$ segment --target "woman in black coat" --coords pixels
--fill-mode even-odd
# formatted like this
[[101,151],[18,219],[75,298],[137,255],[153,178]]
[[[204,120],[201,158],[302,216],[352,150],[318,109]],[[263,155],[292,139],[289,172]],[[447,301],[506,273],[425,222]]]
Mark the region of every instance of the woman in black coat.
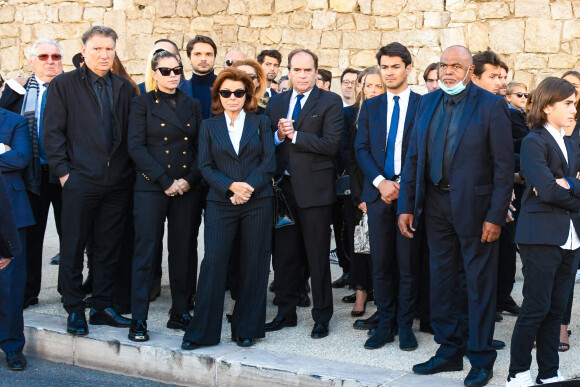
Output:
[[530,372],[532,348],[536,339],[538,372],[536,382],[544,384],[566,380],[559,371],[558,345],[560,332],[560,326],[578,265],[577,251],[580,246],[579,232],[580,228],[580,181],[577,177],[580,169],[580,158],[577,154],[577,149],[568,137],[574,128],[575,104],[576,100],[574,87],[566,80],[550,77],[542,81],[534,93],[534,101],[527,120],[532,128],[521,144],[521,170],[526,182],[521,211],[516,230],[515,241],[519,245],[524,278],[522,307],[512,335],[509,374],[506,386],[525,386],[534,384]]
[[[201,265],[194,314],[183,340],[182,349],[191,350],[203,346],[218,345],[220,340],[227,270],[232,248],[239,248],[240,266],[238,295],[231,322],[232,338],[241,347],[253,346],[254,340],[265,336],[266,291],[270,262],[273,213],[273,200],[272,179],[275,169],[275,151],[273,138],[268,117],[253,114],[256,110],[255,89],[250,76],[239,70],[228,67],[219,74],[212,89],[212,110],[216,116],[202,122],[199,144],[199,165],[202,175],[210,187],[207,202],[204,233],[205,255]],[[239,246],[232,246],[236,233],[240,235]]]
[[136,176],[134,200],[135,244],[132,284],[132,321],[128,338],[134,341],[148,341],[147,322],[150,289],[152,285],[155,271],[154,264],[162,242],[165,220],[168,220],[169,275],[172,300],[170,319],[167,324],[169,328],[186,330],[191,318],[188,312],[188,300],[190,292],[192,266],[197,265],[190,253],[189,235],[193,224],[193,213],[196,203],[195,190],[190,191],[201,183],[201,174],[197,166],[197,137],[202,118],[202,111],[200,102],[189,97],[177,88],[183,69],[175,55],[162,50],[154,55],[151,64],[152,74],[157,86],[155,90],[135,98],[132,103],[128,131],[128,145],[130,154],[136,165]]

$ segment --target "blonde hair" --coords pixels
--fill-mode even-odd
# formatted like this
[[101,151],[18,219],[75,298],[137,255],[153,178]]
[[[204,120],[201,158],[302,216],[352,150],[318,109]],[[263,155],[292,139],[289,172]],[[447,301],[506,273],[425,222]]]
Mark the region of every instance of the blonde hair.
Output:
[[154,49],[152,50],[151,50],[149,54],[146,62],[147,64],[145,72],[145,88],[146,92],[149,92],[156,89],[156,82],[153,78],[153,71],[151,67],[151,63],[156,50]]
[[515,82],[511,82],[507,85],[506,94],[507,95],[513,94],[512,93],[516,87],[522,87],[526,89],[527,92],[527,86],[523,83]]

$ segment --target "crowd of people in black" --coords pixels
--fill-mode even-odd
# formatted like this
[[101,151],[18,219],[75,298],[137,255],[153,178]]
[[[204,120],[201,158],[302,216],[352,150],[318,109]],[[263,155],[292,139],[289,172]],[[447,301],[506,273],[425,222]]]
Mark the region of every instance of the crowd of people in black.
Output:
[[[412,321],[419,317],[419,331],[432,333],[439,347],[434,357],[413,367],[415,374],[462,371],[464,355],[472,364],[464,385],[483,386],[492,378],[497,353],[506,343],[493,339],[494,325],[506,313],[518,315],[511,341],[510,369],[505,386],[525,386],[566,380],[559,370],[558,352],[569,350],[569,329],[575,276],[579,267],[580,137],[576,116],[580,90],[580,73],[570,70],[561,78],[547,77],[529,94],[525,83],[507,83],[509,68],[492,50],[473,55],[465,46],[450,46],[424,72],[425,96],[412,91],[407,80],[413,68],[410,50],[396,41],[377,50],[377,65],[360,71],[349,67],[340,76],[342,97],[330,91],[333,73],[319,68],[317,55],[302,47],[287,55],[288,75],[277,80],[283,57],[277,50],[263,50],[254,61],[237,49],[226,53],[222,72],[214,73],[217,46],[210,37],[199,35],[187,43],[186,54],[194,72],[188,80],[178,45],[167,39],[157,40],[147,60],[144,83],[135,84],[114,52],[118,36],[110,27],[93,26],[83,34],[81,52],[75,59],[76,70],[63,73],[63,50],[57,41],[44,38],[33,43],[29,57],[33,75],[8,81],[0,98],[0,295],[0,344],[11,370],[25,369],[23,310],[39,302],[44,232],[52,204],[61,251],[51,262],[59,265],[58,287],[67,316],[67,333],[87,336],[90,324],[127,328],[130,341],[149,341],[147,323],[149,304],[159,296],[165,225],[167,221],[168,271],[172,302],[166,327],[184,330],[183,351],[220,344],[225,291],[229,288],[233,306],[226,315],[234,343],[247,348],[267,333],[298,325],[296,308],[312,306],[312,339],[328,337],[333,310],[333,288],[348,286],[355,292],[341,300],[353,304],[352,317],[364,316],[368,301],[376,302],[376,314],[355,321],[352,327],[370,331],[363,348],[378,349],[398,338],[399,349],[410,352],[418,347]],[[523,303],[519,307],[512,297],[518,251],[523,263]],[[270,262],[274,271],[275,319],[265,321]],[[332,283],[330,265],[332,225],[342,275]],[[368,224],[370,252],[361,250],[354,236],[358,225]],[[198,273],[197,239],[203,219],[205,254]],[[539,371],[535,381],[530,372],[532,347],[536,346]],[[82,278],[86,251],[90,275]],[[286,222],[277,222],[282,207]]]

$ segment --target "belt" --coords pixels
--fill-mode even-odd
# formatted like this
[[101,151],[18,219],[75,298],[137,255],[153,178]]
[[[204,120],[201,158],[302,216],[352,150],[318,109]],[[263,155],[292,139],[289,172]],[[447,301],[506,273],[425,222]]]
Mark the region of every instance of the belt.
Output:
[[446,193],[450,192],[450,187],[447,183],[447,185],[439,184],[433,184],[434,189],[440,192]]

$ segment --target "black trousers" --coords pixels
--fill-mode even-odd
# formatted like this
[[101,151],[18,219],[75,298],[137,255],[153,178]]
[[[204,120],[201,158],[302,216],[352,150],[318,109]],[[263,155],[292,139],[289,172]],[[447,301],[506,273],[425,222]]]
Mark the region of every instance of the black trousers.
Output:
[[359,254],[354,252],[354,230],[357,224],[358,225],[363,214],[363,212],[355,206],[349,196],[344,199],[344,206],[346,226],[345,238],[350,242],[345,244],[349,247],[348,255],[352,258],[350,262],[350,288],[358,290],[365,290],[368,292],[373,290],[372,281],[372,263],[370,254]]
[[573,285],[578,262],[578,255],[572,250],[564,250],[557,246],[519,244],[523,267],[524,282],[523,289],[523,303],[512,335],[509,372],[511,376],[530,369],[532,359],[531,354],[534,342],[536,340],[536,355],[539,371],[538,376],[541,380],[557,376],[559,365],[558,347],[561,324],[568,300],[568,296]]
[[367,203],[372,264],[374,293],[379,315],[379,328],[392,328],[397,321],[399,327],[412,327],[418,294],[419,272],[419,254],[420,244],[415,243],[414,239],[406,238],[401,234],[397,224],[397,200],[389,205],[378,199],[371,203]]
[[26,248],[27,263],[26,264],[26,277],[25,298],[38,297],[41,287],[42,265],[42,257],[44,238],[50,206],[52,204],[57,233],[60,241],[62,233],[61,230],[61,186],[57,183],[50,183],[50,173],[47,166],[43,166],[40,187],[40,195],[33,194],[29,190],[27,193],[36,224],[26,228],[27,239]]
[[264,325],[266,310],[266,297],[269,266],[270,266],[273,207],[273,198],[252,199],[242,206],[208,201],[206,211],[204,235],[205,245],[205,255],[200,268],[200,274],[193,318],[184,336],[184,340],[203,345],[214,345],[220,342],[227,268],[234,237],[239,230],[240,236],[240,254],[239,293],[232,319],[231,332],[241,338],[261,338],[265,336]]
[[115,275],[121,251],[124,234],[127,210],[132,194],[132,184],[121,184],[114,186],[103,186],[94,184],[75,174],[71,174],[62,190],[62,231],[61,258],[59,266],[59,281],[64,301],[64,306],[68,313],[84,311],[84,294],[81,290],[84,250],[90,230],[94,227],[95,246],[92,266],[93,280],[93,293],[91,304],[95,309],[102,309],[112,306],[115,281]]
[[[431,322],[435,335],[435,340],[440,346],[436,355],[448,359],[460,359],[466,352],[466,338],[469,337],[469,350],[468,357],[473,366],[491,368],[495,361],[497,354],[491,345],[493,337],[496,306],[496,299],[498,252],[498,240],[491,243],[481,243],[481,235],[469,236],[461,236],[455,228],[451,214],[450,195],[436,190],[433,186],[428,186],[424,206],[426,231],[430,253]],[[462,264],[465,272],[465,284],[461,283],[459,272]],[[463,306],[467,305],[468,325],[466,327]]]
[[[562,325],[569,325],[571,321],[571,315],[574,296],[574,287],[575,285],[574,282],[571,288],[569,297],[565,313],[562,321]],[[580,261],[580,250],[579,248],[576,252],[577,257]],[[579,267],[576,269],[580,269],[580,265]]]
[[173,313],[183,314],[188,312],[188,306],[190,282],[195,280],[190,275],[190,269],[193,264],[189,250],[191,245],[188,236],[191,232],[193,221],[191,214],[194,203],[191,191],[171,198],[161,191],[135,191],[134,196],[134,208],[135,244],[132,275],[132,318],[136,320],[146,320],[148,316],[149,302],[149,296],[155,273],[155,264],[162,241],[166,218],[168,223],[168,239],[167,243],[168,253],[169,275]]
[[275,292],[278,303],[278,315],[285,316],[292,320],[296,320],[296,308],[299,298],[299,288],[303,283],[304,271],[301,261],[302,257],[306,256],[311,277],[311,285],[313,301],[312,316],[315,322],[329,323],[333,313],[333,304],[329,258],[330,244],[330,225],[332,221],[332,205],[307,208],[299,208],[296,202],[294,192],[290,178],[285,178],[279,185],[283,191],[296,223],[292,226],[288,226],[274,230],[274,256],[273,264],[275,275]]
[[[350,264],[352,256],[348,253],[350,252],[349,241],[346,237],[345,230],[346,232],[345,216],[343,208],[344,199],[345,197],[338,196],[333,208],[332,219],[336,249],[339,265],[342,269],[344,273],[350,273]],[[348,201],[351,197],[347,197]]]
[[427,237],[424,222],[420,219],[414,238],[417,238],[420,242],[420,259],[419,282],[418,307],[420,318],[420,323],[424,325],[431,325],[430,308],[430,255]]

